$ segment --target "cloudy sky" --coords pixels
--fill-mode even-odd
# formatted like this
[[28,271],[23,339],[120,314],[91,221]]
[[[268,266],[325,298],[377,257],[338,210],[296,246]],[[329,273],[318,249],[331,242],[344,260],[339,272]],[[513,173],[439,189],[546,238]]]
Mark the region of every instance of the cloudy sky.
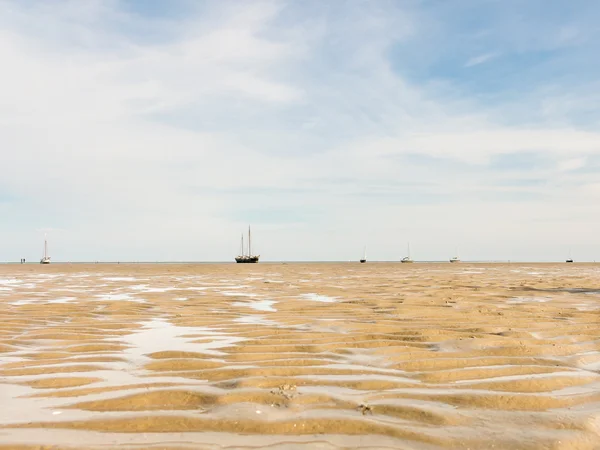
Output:
[[600,59],[600,3],[595,0],[330,0],[287,1],[105,0],[0,0],[0,260],[39,259],[46,231],[54,260],[231,260],[238,250],[240,233],[251,223],[257,250],[264,260],[356,260],[366,243],[370,259],[396,260],[404,256],[409,240],[416,260],[442,260],[452,256],[457,245],[464,260],[564,260],[571,248],[576,260],[600,260]]

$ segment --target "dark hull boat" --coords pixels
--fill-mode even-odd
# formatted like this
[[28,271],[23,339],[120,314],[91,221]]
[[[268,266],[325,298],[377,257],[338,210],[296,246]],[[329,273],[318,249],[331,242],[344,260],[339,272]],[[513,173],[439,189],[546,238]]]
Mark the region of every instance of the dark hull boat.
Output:
[[236,263],[258,263],[259,261],[260,255],[252,255],[251,246],[251,231],[249,226],[248,235],[248,243],[247,254],[244,246],[243,233],[241,239],[241,244],[240,255],[235,258]]
[[361,263],[366,263],[367,259],[366,258],[366,245],[364,248],[363,257],[358,261]]
[[259,261],[259,256],[239,256],[235,258],[235,261],[238,263],[258,263]]

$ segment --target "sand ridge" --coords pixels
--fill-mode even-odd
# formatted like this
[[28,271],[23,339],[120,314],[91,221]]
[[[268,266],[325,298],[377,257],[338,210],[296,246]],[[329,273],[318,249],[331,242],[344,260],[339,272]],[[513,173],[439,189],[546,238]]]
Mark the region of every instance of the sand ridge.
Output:
[[[91,449],[108,441],[127,448],[131,440],[149,436],[141,445],[179,448],[259,448],[305,448],[319,442],[326,448],[347,448],[367,444],[375,448],[600,449],[600,266],[589,264],[560,265],[546,264],[262,264],[247,266],[230,264],[0,265],[0,403],[6,406],[0,414],[1,439],[24,448],[42,443],[68,449],[70,439],[85,439]],[[218,440],[206,441],[212,432],[219,435]],[[243,445],[236,439],[240,434],[247,437]]]

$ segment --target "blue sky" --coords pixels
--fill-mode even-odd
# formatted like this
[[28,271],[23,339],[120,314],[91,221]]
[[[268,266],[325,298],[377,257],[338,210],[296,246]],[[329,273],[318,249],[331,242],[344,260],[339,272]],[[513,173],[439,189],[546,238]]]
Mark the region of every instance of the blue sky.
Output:
[[600,3],[592,1],[526,0],[289,1],[29,0],[0,0],[0,137],[0,215],[0,260],[38,259],[46,232],[54,260],[231,260],[238,249],[238,234],[253,224],[256,247],[265,260],[357,260],[366,244],[372,259],[395,260],[402,258],[408,240],[416,259],[446,260],[458,245],[465,260],[563,260],[571,248],[577,260],[600,260],[599,224],[600,176],[600,64],[596,54],[600,44]]

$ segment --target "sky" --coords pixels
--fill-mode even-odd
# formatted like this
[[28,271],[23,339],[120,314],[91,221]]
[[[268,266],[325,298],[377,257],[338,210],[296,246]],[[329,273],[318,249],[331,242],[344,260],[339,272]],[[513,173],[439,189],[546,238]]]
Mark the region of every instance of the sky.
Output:
[[600,260],[600,67],[600,2],[593,0],[329,0],[228,0],[0,0],[0,261],[39,260],[46,233],[53,261],[231,261],[238,252],[240,234],[252,225],[254,248],[264,261],[357,260],[367,245],[369,260],[398,260],[406,254],[408,241],[416,260],[445,260],[459,251],[463,260],[562,261],[571,253],[576,260]]

